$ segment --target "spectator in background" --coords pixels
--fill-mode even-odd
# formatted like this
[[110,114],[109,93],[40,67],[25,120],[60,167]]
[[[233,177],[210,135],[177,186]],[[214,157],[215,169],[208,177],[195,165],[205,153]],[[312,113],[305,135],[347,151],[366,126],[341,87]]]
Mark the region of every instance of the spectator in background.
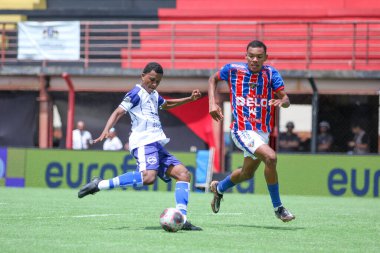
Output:
[[323,121],[319,123],[319,132],[320,130],[318,137],[318,144],[317,148],[318,152],[331,152],[332,147],[334,139],[330,132],[330,126],[329,122],[325,121]]
[[103,150],[113,150],[111,151],[121,150],[123,147],[123,145],[121,141],[117,135],[115,128],[111,128],[109,131],[108,137],[107,138],[104,142],[103,146]]
[[287,131],[279,134],[279,151],[292,152],[294,152],[299,151],[300,145],[300,139],[297,134],[296,134],[293,132],[294,128],[295,127],[293,121],[292,123],[291,121],[286,124]]
[[91,133],[89,131],[85,130],[85,123],[81,120],[77,122],[77,129],[73,130],[72,143],[72,149],[77,150],[84,150],[88,149],[90,144],[93,142]]
[[369,140],[370,140],[368,135],[365,131],[361,126],[360,124],[356,123],[354,123],[351,128],[351,130],[354,136],[353,136],[352,140],[348,142],[349,155],[350,154],[364,154],[369,152]]

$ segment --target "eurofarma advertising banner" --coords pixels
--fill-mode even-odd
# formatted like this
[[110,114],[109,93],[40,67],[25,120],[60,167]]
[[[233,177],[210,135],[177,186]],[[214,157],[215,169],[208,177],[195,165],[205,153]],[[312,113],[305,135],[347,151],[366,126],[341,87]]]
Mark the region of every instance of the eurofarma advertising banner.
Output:
[[[135,159],[128,152],[87,151],[76,151],[3,148],[0,149],[1,169],[0,186],[19,187],[71,188],[76,190],[95,176],[99,176],[103,178],[111,178],[126,172],[136,170]],[[380,185],[380,156],[319,155],[303,155],[278,154],[278,170],[281,193],[292,195],[308,195],[344,197],[349,196],[378,198]],[[263,171],[265,166],[261,165],[258,169],[253,179],[240,184],[233,188],[232,192],[246,194],[268,194]],[[193,182],[196,169],[196,153],[172,153],[181,160],[193,175]],[[166,184],[158,179],[154,185],[133,190],[150,190],[171,191],[174,184],[173,182]],[[239,168],[242,164],[243,154],[237,153],[232,156],[233,168]],[[195,190],[194,183],[191,190]]]

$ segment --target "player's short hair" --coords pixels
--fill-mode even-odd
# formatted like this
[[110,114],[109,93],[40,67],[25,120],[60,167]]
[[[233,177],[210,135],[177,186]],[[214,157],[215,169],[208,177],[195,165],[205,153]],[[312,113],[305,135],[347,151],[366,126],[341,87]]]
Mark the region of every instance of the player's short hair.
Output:
[[252,41],[247,45],[246,51],[247,49],[247,52],[249,47],[256,48],[263,48],[265,53],[267,52],[267,48],[265,44],[262,41],[256,40]]
[[143,70],[143,73],[146,74],[152,71],[153,69],[156,73],[160,74],[163,74],[163,69],[161,65],[159,63],[155,62],[151,62],[147,64]]

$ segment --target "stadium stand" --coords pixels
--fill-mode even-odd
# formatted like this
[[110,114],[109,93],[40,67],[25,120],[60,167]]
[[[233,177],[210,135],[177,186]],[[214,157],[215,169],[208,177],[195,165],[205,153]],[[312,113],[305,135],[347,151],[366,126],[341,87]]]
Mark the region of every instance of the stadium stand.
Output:
[[[359,3],[351,0],[333,1],[322,0],[317,3],[311,3],[306,6],[301,0],[296,0],[288,2],[276,1],[270,5],[264,5],[258,0],[239,0],[239,4],[231,5],[230,1],[196,0],[192,1],[180,0],[143,1],[133,0],[113,0],[107,1],[91,0],[48,0],[44,1],[30,0],[17,1],[13,7],[10,1],[0,7],[0,17],[6,15],[18,15],[16,19],[4,21],[16,22],[21,20],[40,21],[63,20],[81,20],[82,44],[81,56],[84,60],[86,69],[90,64],[97,66],[108,66],[137,69],[142,67],[147,60],[159,60],[166,68],[179,69],[215,69],[227,62],[240,60],[242,55],[241,46],[255,38],[263,40],[270,46],[269,63],[281,69],[319,69],[326,70],[332,67],[344,70],[377,70],[380,65],[380,7],[375,0],[365,0]],[[3,58],[12,62],[16,55],[16,32],[4,32],[6,38],[1,45],[7,49]],[[16,24],[5,24],[8,28]],[[77,62],[78,67],[83,63]]]
[[1,1],[0,4],[0,9],[5,10],[29,10],[46,9],[46,0],[19,0],[15,1]]
[[[37,21],[62,21],[77,20],[82,21],[81,30],[86,31],[82,33],[82,44],[88,43],[87,45],[93,49],[91,55],[85,55],[85,48],[80,57],[92,59],[95,66],[100,59],[102,59],[100,65],[114,65],[114,67],[120,67],[120,52],[124,45],[129,45],[129,38],[125,28],[116,23],[108,23],[102,24],[101,21],[120,21],[133,20],[158,21],[158,9],[175,7],[176,0],[160,0],[162,1],[148,0],[141,1],[135,0],[111,0],[107,1],[97,0],[83,0],[79,1],[73,0],[24,0],[15,2],[8,1],[0,5],[0,22]],[[157,28],[157,24],[146,24],[144,25],[134,25],[130,27],[135,30],[131,34],[133,38],[132,44],[140,44],[140,39],[139,30],[142,28]],[[16,40],[9,45],[14,45],[6,53],[6,59],[11,59],[16,57]],[[17,31],[8,33],[6,37],[16,38]],[[1,17],[16,16],[21,18],[5,19]],[[91,29],[88,25],[88,21],[97,22],[91,25]],[[15,24],[7,24],[7,27],[13,26],[15,30]],[[86,41],[86,36],[94,39]],[[36,65],[35,63],[29,62],[28,64]],[[65,65],[65,63],[60,63],[60,65]]]
[[[293,69],[327,69],[331,67],[342,69],[360,68],[365,69],[377,69],[380,60],[379,47],[380,40],[379,33],[380,23],[361,23],[362,20],[380,20],[380,10],[375,0],[368,0],[358,3],[354,1],[332,1],[324,0],[306,5],[300,0],[285,2],[277,1],[268,5],[263,5],[261,1],[240,0],[238,5],[231,5],[231,1],[223,0],[216,1],[208,0],[197,0],[191,1],[177,0],[177,5],[175,9],[159,9],[159,20],[177,23],[164,23],[157,29],[140,29],[141,42],[138,48],[125,48],[120,52],[123,59],[122,68],[132,68],[141,66],[140,59],[145,59],[147,55],[163,61],[174,57],[175,62],[167,62],[167,67],[182,69],[194,68],[207,69],[211,67],[217,68],[224,63],[241,58],[241,45],[255,38],[266,41],[270,49],[270,62],[280,68],[288,68],[291,60]],[[374,60],[375,64],[368,64],[368,60]],[[193,24],[188,20],[197,20]],[[211,63],[216,62],[216,67]]]

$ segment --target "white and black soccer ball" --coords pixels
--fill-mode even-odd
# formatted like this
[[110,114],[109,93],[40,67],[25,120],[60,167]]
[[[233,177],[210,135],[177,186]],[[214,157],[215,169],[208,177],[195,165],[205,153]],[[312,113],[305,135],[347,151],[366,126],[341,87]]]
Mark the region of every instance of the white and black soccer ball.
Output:
[[182,229],[184,222],[184,218],[182,214],[178,209],[174,208],[167,208],[161,213],[160,218],[160,224],[162,228],[166,231],[171,232],[177,232],[177,231]]

